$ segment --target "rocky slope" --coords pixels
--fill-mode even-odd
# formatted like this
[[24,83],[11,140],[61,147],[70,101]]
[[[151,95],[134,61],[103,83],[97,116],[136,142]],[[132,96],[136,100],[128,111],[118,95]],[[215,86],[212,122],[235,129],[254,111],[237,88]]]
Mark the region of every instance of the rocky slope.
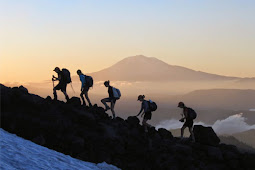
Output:
[[197,142],[193,143],[188,140],[181,140],[174,138],[170,132],[165,129],[154,130],[156,128],[151,128],[148,133],[144,133],[143,128],[136,117],[129,117],[126,121],[118,117],[113,120],[104,112],[104,109],[95,105],[91,108],[87,108],[80,105],[80,99],[75,97],[72,98],[69,103],[54,101],[49,97],[45,99],[33,94],[29,94],[26,88],[22,87],[9,88],[1,85],[1,126],[3,129],[39,144],[79,159],[96,163],[105,161],[122,169],[171,169],[175,170],[212,169],[255,169],[255,155],[244,153],[240,153],[236,147],[232,145],[219,144],[220,140],[210,127],[195,126],[194,129]]

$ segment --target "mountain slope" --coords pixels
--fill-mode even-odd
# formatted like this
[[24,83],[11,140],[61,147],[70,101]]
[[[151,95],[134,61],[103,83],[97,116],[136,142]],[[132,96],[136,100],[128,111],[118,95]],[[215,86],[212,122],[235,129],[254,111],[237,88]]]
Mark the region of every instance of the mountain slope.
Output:
[[244,152],[255,153],[255,148],[252,147],[246,143],[241,140],[236,139],[234,136],[219,136],[219,139],[220,137],[222,143],[234,145],[238,147],[240,151]]
[[233,134],[234,137],[240,141],[242,141],[242,142],[247,144],[253,147],[254,149],[255,147],[255,129],[252,129],[244,132]]
[[171,170],[176,169],[223,169],[242,169],[255,168],[255,155],[240,153],[235,146],[223,144],[219,144],[219,139],[210,127],[194,126],[194,134],[197,142],[193,143],[188,140],[182,140],[173,137],[171,133],[165,129],[160,129],[150,128],[146,134],[137,117],[129,117],[125,121],[119,117],[112,119],[105,113],[104,109],[95,105],[89,108],[82,106],[79,98],[74,97],[67,103],[51,100],[50,96],[45,99],[29,93],[24,87],[19,87],[9,88],[1,85],[1,123],[2,128],[32,141],[36,143],[82,160],[96,163],[105,161],[123,169],[167,169]]
[[247,111],[250,109],[255,108],[255,102],[254,104],[255,98],[255,90],[250,90],[230,89],[210,89],[208,90],[197,90],[192,92],[185,95],[179,96],[177,97],[176,101],[181,100],[185,101],[191,105],[197,105],[201,106],[205,108],[221,108],[230,109],[247,110]]
[[233,77],[229,77],[197,71],[183,67],[178,66],[170,65],[158,59],[151,57],[146,57],[141,55],[137,55],[139,56],[128,57],[122,60],[110,67],[97,72],[91,73],[91,75],[97,80],[104,80],[127,81],[201,81],[208,80],[212,81],[223,80],[237,80],[240,78]]

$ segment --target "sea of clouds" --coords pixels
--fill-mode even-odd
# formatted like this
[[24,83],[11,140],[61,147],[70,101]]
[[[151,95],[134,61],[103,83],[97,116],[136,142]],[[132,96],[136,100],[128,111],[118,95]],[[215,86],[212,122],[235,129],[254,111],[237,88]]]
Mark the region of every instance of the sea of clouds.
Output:
[[[218,120],[211,125],[203,123],[204,122],[196,122],[195,120],[194,125],[196,125],[211,126],[218,135],[231,135],[237,133],[243,132],[248,130],[255,129],[255,123],[254,125],[250,125],[246,123],[246,119],[248,118],[243,117],[243,114],[242,113],[238,114],[232,115],[222,120]],[[173,119],[169,120],[165,120],[160,122],[156,127],[156,129],[163,128],[170,130],[175,129],[179,129],[182,127],[183,123],[176,119]]]

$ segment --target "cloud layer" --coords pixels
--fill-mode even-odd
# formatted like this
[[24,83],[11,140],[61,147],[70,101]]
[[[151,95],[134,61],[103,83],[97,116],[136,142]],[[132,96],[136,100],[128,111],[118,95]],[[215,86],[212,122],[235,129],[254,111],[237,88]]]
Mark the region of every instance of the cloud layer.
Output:
[[[225,119],[221,120],[217,120],[213,125],[209,125],[202,122],[195,122],[194,124],[196,125],[211,126],[218,135],[224,135],[222,134],[229,135],[242,132],[253,129],[255,129],[255,125],[250,125],[245,122],[246,120],[246,119],[241,112],[240,114],[236,114],[228,117]],[[156,126],[156,129],[160,128],[164,128],[169,130],[172,129],[178,129],[182,127],[183,123],[179,122],[179,120],[173,119],[169,120],[165,120],[161,122],[160,123],[160,124]]]

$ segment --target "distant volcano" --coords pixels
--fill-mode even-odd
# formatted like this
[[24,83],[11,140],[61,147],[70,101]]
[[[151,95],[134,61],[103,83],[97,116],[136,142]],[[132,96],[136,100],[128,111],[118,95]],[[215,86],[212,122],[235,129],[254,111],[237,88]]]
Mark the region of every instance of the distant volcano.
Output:
[[160,81],[212,81],[233,80],[240,80],[243,78],[234,77],[230,77],[213,74],[205,73],[206,72],[197,71],[183,67],[179,66],[170,65],[156,58],[152,57],[148,57],[141,55],[137,55],[139,56],[128,57],[122,60],[110,67],[97,72],[91,73],[92,76],[98,81],[102,80],[125,81],[147,81],[151,82]]

